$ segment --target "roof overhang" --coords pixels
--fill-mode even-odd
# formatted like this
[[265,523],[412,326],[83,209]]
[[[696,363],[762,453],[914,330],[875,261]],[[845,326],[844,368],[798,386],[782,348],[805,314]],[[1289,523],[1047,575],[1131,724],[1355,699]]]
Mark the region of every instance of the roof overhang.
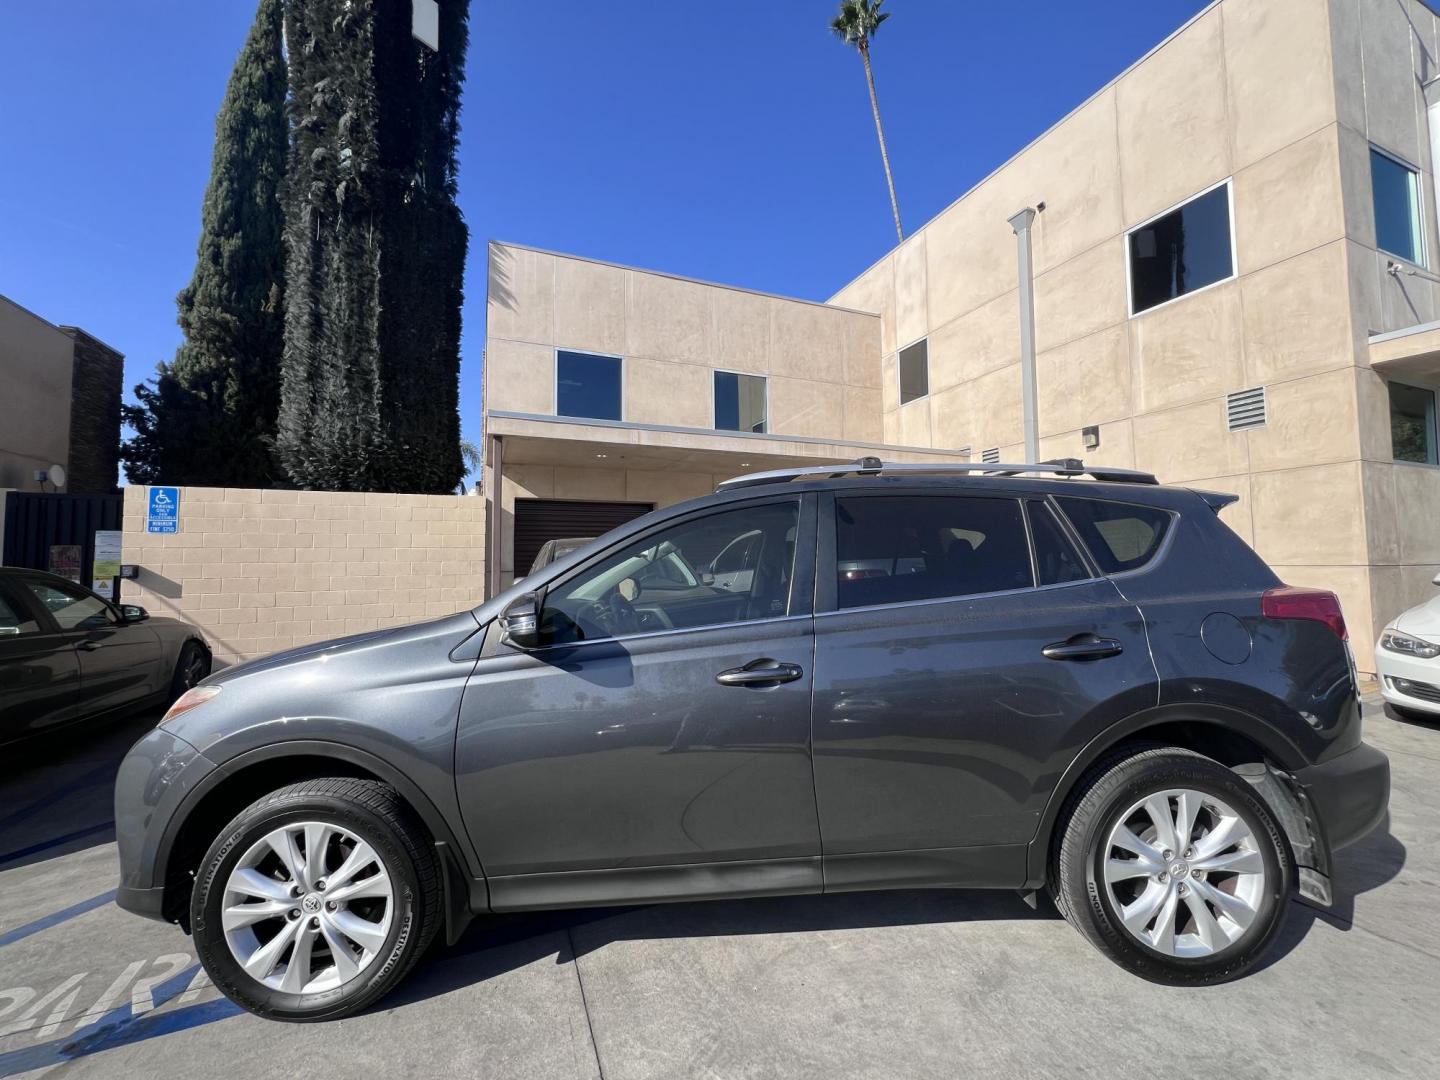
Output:
[[1371,367],[1388,378],[1440,384],[1440,322],[1432,322],[1373,336],[1369,340],[1369,356]]
[[486,434],[504,437],[504,466],[528,465],[680,471],[729,475],[821,463],[852,462],[863,456],[877,456],[889,462],[944,464],[970,461],[969,449],[951,451],[863,442],[700,429],[494,411],[486,414]]

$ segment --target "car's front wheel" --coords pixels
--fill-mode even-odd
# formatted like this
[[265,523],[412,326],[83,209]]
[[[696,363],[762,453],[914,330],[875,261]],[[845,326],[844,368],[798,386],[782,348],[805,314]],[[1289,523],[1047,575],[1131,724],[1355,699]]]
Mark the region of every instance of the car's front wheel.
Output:
[[390,787],[370,780],[336,778],[305,781],[274,791],[242,811],[215,840],[198,873],[191,904],[192,934],[202,963],[215,985],[242,1007],[267,1018],[296,1021],[333,1019],[353,1014],[379,999],[402,979],[434,936],[440,915],[438,868],[424,831]]
[[1102,952],[1136,974],[1156,982],[1202,986],[1239,977],[1259,961],[1280,927],[1293,876],[1289,847],[1274,813],[1242,778],[1210,758],[1177,747],[1144,750],[1097,770],[1071,813],[1063,835],[1058,861],[1060,907],[1068,919]]

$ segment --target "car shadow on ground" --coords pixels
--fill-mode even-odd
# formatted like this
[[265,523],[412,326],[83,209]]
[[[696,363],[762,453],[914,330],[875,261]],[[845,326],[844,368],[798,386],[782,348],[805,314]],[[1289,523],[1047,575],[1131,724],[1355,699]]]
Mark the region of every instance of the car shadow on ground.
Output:
[[121,761],[132,745],[158,723],[159,713],[154,709],[70,727],[0,749],[0,870],[10,870],[114,841],[113,800],[114,783]]
[[[585,909],[478,917],[452,948],[438,943],[414,975],[384,1002],[383,1008],[401,1007],[477,984],[546,958],[563,965],[616,941],[773,934],[999,920],[1060,920],[1060,916],[1045,897],[1033,911],[1015,891],[937,889],[665,904],[625,908]],[[1388,816],[1371,834],[1338,854],[1335,861],[1335,905],[1329,912],[1291,902],[1276,941],[1255,972],[1281,960],[1301,943],[1317,920],[1347,931],[1353,923],[1355,897],[1390,882],[1404,866],[1407,849],[1390,832]]]

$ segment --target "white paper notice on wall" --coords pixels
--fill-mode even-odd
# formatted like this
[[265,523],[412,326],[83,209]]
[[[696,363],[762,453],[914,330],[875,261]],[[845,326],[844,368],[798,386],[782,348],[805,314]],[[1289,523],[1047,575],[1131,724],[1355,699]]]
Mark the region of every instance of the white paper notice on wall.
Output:
[[439,6],[437,0],[412,0],[412,35],[433,51],[439,51]]

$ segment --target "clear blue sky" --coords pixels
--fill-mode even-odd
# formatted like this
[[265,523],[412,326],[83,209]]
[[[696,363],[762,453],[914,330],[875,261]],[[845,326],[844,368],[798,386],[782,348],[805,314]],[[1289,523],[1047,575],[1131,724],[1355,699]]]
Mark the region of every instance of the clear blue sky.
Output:
[[[486,239],[508,240],[805,298],[824,299],[893,246],[894,236],[860,60],[826,30],[836,0],[621,0],[601,7],[573,0],[474,0],[461,150],[460,203],[471,233],[462,357],[462,423],[468,437],[479,437]],[[148,376],[180,343],[173,300],[191,274],[218,104],[255,10],[252,0],[75,0],[62,4],[3,0],[0,17],[0,292],[52,321],[78,324],[127,354],[126,387]],[[1198,11],[1204,0],[1031,0],[1023,4],[951,0],[889,0],[893,14],[874,42],[876,77],[906,231],[922,224]]]

